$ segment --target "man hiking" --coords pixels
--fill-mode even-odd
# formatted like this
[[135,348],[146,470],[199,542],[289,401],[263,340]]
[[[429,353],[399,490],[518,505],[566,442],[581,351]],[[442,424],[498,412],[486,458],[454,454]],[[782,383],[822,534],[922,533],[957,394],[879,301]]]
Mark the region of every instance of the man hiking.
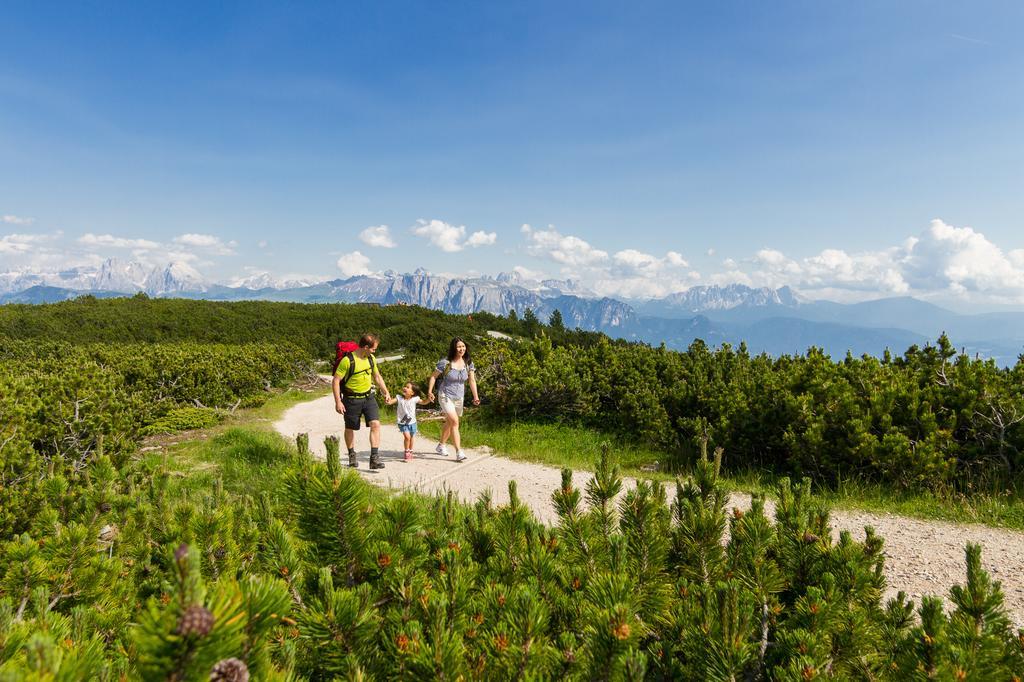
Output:
[[376,383],[385,399],[390,401],[390,394],[382,377],[377,368],[373,355],[377,350],[379,339],[375,334],[365,333],[359,340],[358,349],[343,356],[335,369],[332,386],[337,412],[344,416],[345,431],[344,438],[347,449],[350,467],[357,468],[357,455],[354,447],[355,431],[359,430],[361,415],[370,430],[370,469],[383,469],[384,465],[380,458],[379,449],[381,435],[378,405],[371,391],[372,382]]

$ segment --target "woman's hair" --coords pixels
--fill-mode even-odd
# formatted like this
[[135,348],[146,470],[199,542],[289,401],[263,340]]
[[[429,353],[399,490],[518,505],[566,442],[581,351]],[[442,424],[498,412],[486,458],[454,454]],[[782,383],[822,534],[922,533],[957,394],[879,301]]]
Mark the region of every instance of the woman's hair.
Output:
[[467,368],[471,362],[471,358],[469,345],[460,337],[454,337],[451,341],[447,356],[448,361],[450,362],[454,360],[456,356],[456,347],[459,342],[462,342],[466,347],[463,357],[466,364]]

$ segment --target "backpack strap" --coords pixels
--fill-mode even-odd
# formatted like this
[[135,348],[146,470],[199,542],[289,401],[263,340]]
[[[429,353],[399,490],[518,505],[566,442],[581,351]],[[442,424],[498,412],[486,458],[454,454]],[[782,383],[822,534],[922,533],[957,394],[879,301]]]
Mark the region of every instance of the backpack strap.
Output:
[[344,390],[354,373],[355,360],[354,355],[351,351],[345,354],[344,359],[348,360],[348,365],[345,376],[343,379],[342,384]]
[[[355,359],[354,352],[349,351],[344,357],[350,361],[345,376],[342,382],[342,387],[343,391],[349,381],[355,373]],[[367,357],[368,358],[370,365],[371,391],[372,387],[373,374],[376,370],[375,360],[372,354]]]

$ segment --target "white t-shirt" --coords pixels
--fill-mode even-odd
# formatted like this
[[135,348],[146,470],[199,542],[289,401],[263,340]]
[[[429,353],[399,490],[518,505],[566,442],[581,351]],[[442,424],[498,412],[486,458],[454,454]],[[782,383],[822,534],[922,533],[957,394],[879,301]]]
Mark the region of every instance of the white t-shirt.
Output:
[[416,423],[416,404],[422,400],[418,395],[408,399],[401,396],[397,396],[397,403],[396,420],[398,424],[411,424]]

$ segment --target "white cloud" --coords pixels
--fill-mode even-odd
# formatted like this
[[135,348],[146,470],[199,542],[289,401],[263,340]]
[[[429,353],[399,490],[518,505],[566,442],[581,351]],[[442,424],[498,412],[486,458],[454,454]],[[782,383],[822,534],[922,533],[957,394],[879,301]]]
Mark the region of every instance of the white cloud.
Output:
[[532,281],[540,281],[546,278],[545,272],[538,270],[533,270],[520,265],[517,265],[512,268],[512,271],[518,274],[523,280]]
[[472,248],[492,245],[496,242],[497,236],[495,232],[488,233],[483,231],[477,231],[472,233],[466,241],[464,246]]
[[91,233],[87,233],[77,239],[78,243],[87,246],[120,248],[133,249],[155,249],[160,248],[160,244],[156,242],[144,239],[130,239],[115,237],[109,234],[98,235]]
[[969,227],[956,228],[937,219],[916,239],[907,245],[906,253],[902,260],[903,272],[911,286],[922,289],[947,289],[953,293],[983,292],[998,295],[1024,297],[1024,272],[1014,252],[1006,254],[982,234]]
[[54,234],[10,234],[0,237],[0,254],[22,254],[38,251],[44,243],[53,241],[63,233],[58,232]]
[[156,263],[165,261],[191,263],[206,266],[213,265],[212,261],[201,259],[201,257],[193,252],[182,250],[170,250],[155,256],[147,251],[137,251],[133,254],[140,260]]
[[35,218],[26,217],[22,217],[14,215],[4,215],[0,217],[0,221],[6,224],[21,225],[29,225],[35,222]]
[[458,252],[468,247],[476,247],[492,245],[496,242],[497,236],[495,232],[475,231],[467,239],[465,226],[454,226],[443,221],[434,219],[429,221],[420,219],[411,230],[414,235],[426,238],[435,246],[446,252]]
[[665,263],[671,267],[689,267],[689,263],[679,253],[672,251],[667,251],[665,258]]
[[173,239],[174,243],[184,246],[189,247],[199,248],[216,255],[230,255],[234,254],[233,248],[238,244],[233,241],[225,243],[218,237],[206,234],[191,233],[187,233],[178,236]]
[[776,249],[765,248],[739,263],[728,258],[724,263],[727,271],[711,276],[710,281],[721,284],[732,283],[774,287],[789,285],[812,297],[849,301],[897,295],[911,295],[923,298],[951,298],[982,303],[1024,303],[1024,248],[1005,252],[972,227],[955,227],[936,219],[918,236],[908,238],[898,245],[873,251],[850,253],[838,248],[828,248],[811,257],[792,259]]
[[363,242],[372,247],[387,248],[395,248],[397,245],[390,233],[388,225],[380,225],[378,226],[372,226],[365,229],[360,233],[359,237]]
[[551,226],[546,230],[534,230],[529,224],[525,224],[520,228],[527,240],[527,251],[532,255],[543,258],[548,258],[564,265],[571,266],[591,266],[607,261],[609,257],[607,252],[593,247],[587,242],[575,236],[566,236],[561,234]]
[[699,273],[686,271],[690,263],[677,251],[667,251],[663,257],[633,249],[625,249],[611,255],[576,236],[564,235],[552,226],[545,229],[535,229],[525,223],[520,229],[527,242],[526,250],[531,255],[553,261],[562,265],[561,271],[564,276],[580,279],[597,294],[633,298],[642,298],[664,295],[687,288],[700,278]]
[[261,249],[265,249],[268,245],[268,244],[267,240],[260,240],[257,244],[257,246]]
[[357,250],[353,252],[341,255],[337,261],[337,266],[345,278],[354,276],[370,274],[369,265],[370,259]]

